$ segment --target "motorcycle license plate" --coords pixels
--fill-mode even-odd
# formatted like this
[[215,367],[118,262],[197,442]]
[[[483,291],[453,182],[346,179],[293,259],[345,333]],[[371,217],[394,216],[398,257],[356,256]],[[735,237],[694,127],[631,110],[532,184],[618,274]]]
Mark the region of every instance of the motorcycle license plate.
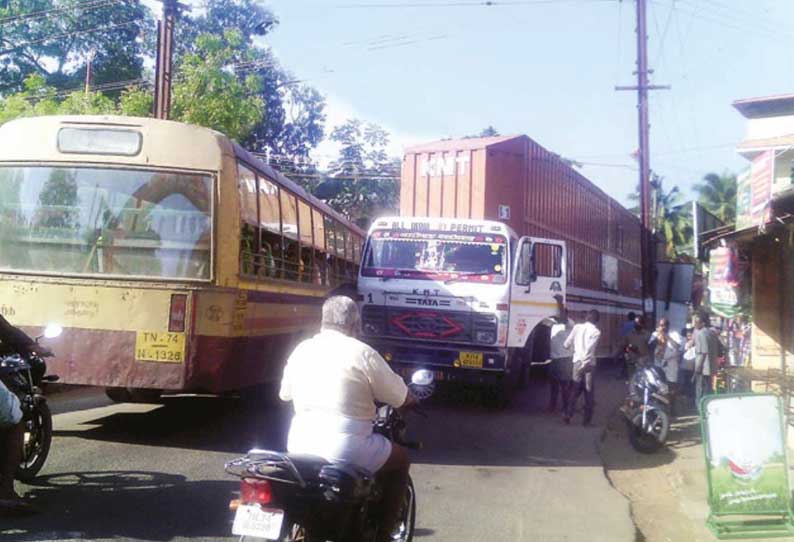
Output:
[[483,368],[483,353],[479,352],[460,352],[459,357],[460,363],[462,367],[475,368]]
[[269,540],[278,540],[280,536],[284,516],[284,512],[280,510],[273,510],[263,509],[257,505],[241,505],[237,509],[232,529],[232,535],[262,538]]

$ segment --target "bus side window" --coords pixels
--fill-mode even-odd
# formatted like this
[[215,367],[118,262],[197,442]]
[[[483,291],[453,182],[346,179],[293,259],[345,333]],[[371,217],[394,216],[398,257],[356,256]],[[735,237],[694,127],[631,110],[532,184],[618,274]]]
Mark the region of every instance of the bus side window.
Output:
[[278,186],[260,175],[258,179],[258,200],[259,208],[260,248],[259,259],[261,263],[258,272],[259,276],[277,278],[280,273],[282,256],[281,251],[281,218]]
[[241,222],[240,233],[240,273],[244,275],[255,275],[255,262],[258,249],[258,242],[256,186],[256,177],[254,172],[238,163],[238,185],[240,200],[240,216]]

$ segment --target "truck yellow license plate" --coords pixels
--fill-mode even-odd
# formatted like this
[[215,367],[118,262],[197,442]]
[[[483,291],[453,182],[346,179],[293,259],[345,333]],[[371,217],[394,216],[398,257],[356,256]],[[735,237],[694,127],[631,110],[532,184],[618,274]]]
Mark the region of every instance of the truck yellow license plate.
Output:
[[143,332],[139,331],[136,335],[135,354],[135,359],[139,361],[148,361],[166,363],[180,363],[184,362],[185,350],[185,333],[159,332]]
[[473,368],[483,368],[483,353],[479,352],[459,352],[459,360],[462,367]]

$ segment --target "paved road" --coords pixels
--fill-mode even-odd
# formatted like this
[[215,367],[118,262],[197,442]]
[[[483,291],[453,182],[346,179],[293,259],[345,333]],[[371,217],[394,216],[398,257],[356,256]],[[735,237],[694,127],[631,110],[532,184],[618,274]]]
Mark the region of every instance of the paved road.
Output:
[[[98,389],[77,390],[54,397],[55,435],[52,454],[39,479],[25,490],[34,496],[45,513],[33,518],[1,520],[0,540],[28,541],[65,540],[229,541],[230,519],[226,506],[237,484],[223,473],[223,463],[253,446],[281,448],[285,440],[289,410],[276,406],[256,414],[237,401],[203,397],[173,397],[161,405],[112,405]],[[539,383],[520,395],[509,410],[499,411],[477,405],[476,397],[442,394],[429,404],[430,419],[412,419],[413,434],[424,442],[426,448],[417,454],[412,472],[418,491],[417,541],[459,542],[473,540],[630,542],[636,539],[627,501],[608,484],[595,446],[611,399],[606,396],[599,401],[596,429],[562,425],[559,419],[540,413],[542,388]]]

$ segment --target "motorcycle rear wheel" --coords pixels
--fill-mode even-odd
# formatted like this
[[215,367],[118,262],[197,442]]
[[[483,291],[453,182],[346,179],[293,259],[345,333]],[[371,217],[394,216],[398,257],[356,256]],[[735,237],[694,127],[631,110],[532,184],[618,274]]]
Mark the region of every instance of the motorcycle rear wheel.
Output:
[[42,401],[37,403],[30,418],[24,421],[25,426],[25,439],[21,464],[17,467],[16,479],[23,482],[31,482],[44,466],[50,450],[52,438],[52,417],[51,412],[46,402]]
[[668,414],[663,410],[659,409],[655,409],[651,411],[655,418],[651,421],[654,425],[655,429],[654,433],[649,433],[643,430],[641,426],[642,422],[642,414],[637,414],[633,420],[626,420],[627,428],[630,442],[633,448],[641,453],[650,454],[655,452],[664,446],[669,431],[670,421]]

